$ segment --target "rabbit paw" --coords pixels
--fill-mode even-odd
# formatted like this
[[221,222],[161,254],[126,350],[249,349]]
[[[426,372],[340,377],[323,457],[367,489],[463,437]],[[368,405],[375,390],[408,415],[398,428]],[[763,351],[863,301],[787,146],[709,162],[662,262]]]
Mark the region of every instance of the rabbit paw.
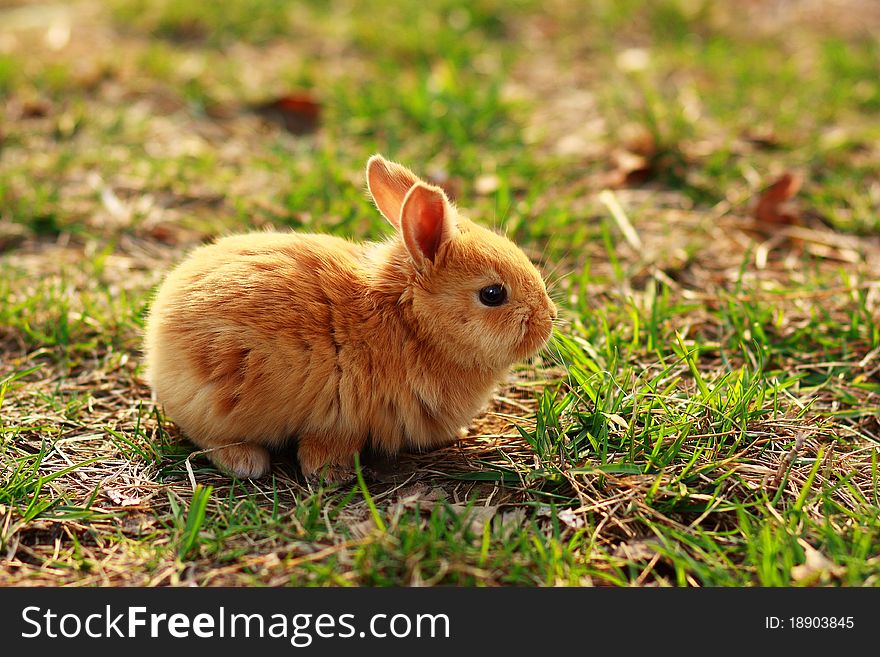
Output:
[[354,460],[354,453],[358,449],[351,449],[351,445],[345,445],[341,450],[331,441],[318,436],[309,436],[299,437],[298,458],[301,469],[309,483],[316,484],[322,480],[326,483],[344,483],[355,480]]
[[270,456],[267,449],[259,445],[248,443],[242,443],[218,448],[211,451],[207,454],[215,465],[226,472],[243,479],[255,479],[264,475],[270,470]]

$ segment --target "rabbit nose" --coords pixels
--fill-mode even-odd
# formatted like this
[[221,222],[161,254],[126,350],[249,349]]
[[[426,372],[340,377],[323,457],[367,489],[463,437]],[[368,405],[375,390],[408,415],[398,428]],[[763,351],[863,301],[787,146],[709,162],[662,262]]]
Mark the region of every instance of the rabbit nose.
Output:
[[558,315],[558,312],[555,304],[551,301],[549,303],[549,313],[551,320],[556,320]]

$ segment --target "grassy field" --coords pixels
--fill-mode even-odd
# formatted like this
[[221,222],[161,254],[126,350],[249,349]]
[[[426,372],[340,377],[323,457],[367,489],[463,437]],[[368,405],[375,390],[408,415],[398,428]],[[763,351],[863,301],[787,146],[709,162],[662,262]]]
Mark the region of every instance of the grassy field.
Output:
[[[871,0],[801,2],[484,0],[393,3],[157,0],[62,3],[0,1],[0,585],[413,585],[878,586],[880,579],[880,11]],[[446,187],[475,220],[505,230],[545,269],[565,320],[547,352],[517,367],[459,445],[388,462],[366,455],[370,474],[355,486],[307,487],[292,455],[279,455],[269,479],[234,481],[219,474],[153,405],[141,375],[140,336],[152,289],[189,248],[218,235],[271,225],[375,239],[389,231],[364,194],[363,164],[379,151]]]

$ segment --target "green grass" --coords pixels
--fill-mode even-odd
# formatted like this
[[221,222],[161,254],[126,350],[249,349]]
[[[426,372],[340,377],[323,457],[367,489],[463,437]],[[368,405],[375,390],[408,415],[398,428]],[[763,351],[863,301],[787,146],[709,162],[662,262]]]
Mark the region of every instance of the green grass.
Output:
[[[12,25],[16,46],[0,55],[0,89],[10,115],[0,139],[0,583],[99,585],[453,585],[876,586],[880,580],[880,344],[877,237],[880,213],[879,26],[855,25],[844,16],[819,19],[794,5],[779,24],[766,8],[742,18],[733,2],[540,2],[336,3],[234,0],[217,9],[196,0],[109,2],[89,21],[71,10],[72,40],[54,51],[35,30]],[[307,487],[290,456],[280,455],[268,480],[232,481],[217,472],[154,407],[141,375],[140,336],[152,289],[191,246],[225,233],[275,225],[375,240],[389,231],[363,192],[363,162],[377,150],[446,185],[476,220],[508,232],[546,269],[564,317],[547,352],[518,368],[459,446],[383,464],[367,454],[356,485]],[[755,225],[749,214],[759,192],[786,170],[801,173],[804,185],[792,203],[797,226]],[[305,93],[321,105],[318,132],[294,136],[253,110],[284,93]],[[609,187],[634,233],[630,235],[597,194]],[[641,158],[637,171],[626,170],[626,156]]]

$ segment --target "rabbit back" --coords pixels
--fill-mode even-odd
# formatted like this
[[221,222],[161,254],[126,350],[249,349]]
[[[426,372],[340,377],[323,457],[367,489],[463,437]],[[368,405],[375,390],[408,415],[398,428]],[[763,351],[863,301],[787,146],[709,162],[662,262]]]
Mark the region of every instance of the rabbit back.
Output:
[[324,235],[261,233],[226,238],[197,250],[170,274],[156,296],[147,324],[146,343],[147,379],[169,416],[198,444],[208,448],[234,441],[256,441],[271,445],[285,441],[291,433],[316,424],[330,427],[339,424],[340,414],[345,414],[341,363],[350,344],[351,327],[363,330],[362,319],[371,313],[357,307],[369,302],[362,262],[364,246]]

